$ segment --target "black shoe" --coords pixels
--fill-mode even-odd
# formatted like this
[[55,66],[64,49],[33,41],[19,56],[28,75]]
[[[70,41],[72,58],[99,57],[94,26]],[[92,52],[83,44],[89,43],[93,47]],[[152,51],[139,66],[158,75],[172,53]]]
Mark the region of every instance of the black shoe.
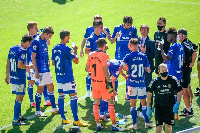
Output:
[[196,88],[196,92],[194,92],[195,97],[196,96],[199,96],[200,94],[200,87],[198,87]]
[[185,111],[184,109],[184,112],[178,116],[186,117],[190,117],[193,116],[193,110],[191,108],[191,112],[186,109]]
[[181,111],[180,112],[182,113],[186,111],[188,109],[185,108]]
[[28,120],[28,119],[22,116],[20,116],[19,119],[20,121],[24,121]]
[[28,124],[24,122],[19,120],[15,121],[13,119],[12,125],[20,126],[21,125],[26,125]]
[[140,106],[137,108],[138,109],[136,110],[141,112],[142,110],[142,106]]

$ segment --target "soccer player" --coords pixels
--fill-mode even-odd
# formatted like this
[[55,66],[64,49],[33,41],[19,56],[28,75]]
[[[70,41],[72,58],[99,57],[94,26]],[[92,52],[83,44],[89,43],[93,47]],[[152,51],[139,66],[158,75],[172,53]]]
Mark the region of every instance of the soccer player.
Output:
[[44,86],[47,85],[48,90],[48,94],[50,101],[52,105],[52,114],[57,114],[59,111],[56,106],[55,102],[54,91],[54,87],[52,78],[49,67],[50,63],[49,61],[48,48],[46,42],[46,40],[50,39],[54,33],[52,27],[46,27],[41,35],[36,37],[32,43],[32,60],[34,67],[35,71],[36,83],[38,84],[37,89],[36,96],[35,94],[36,106],[35,116],[47,117],[47,115],[40,111],[41,95],[44,90]]
[[[33,98],[33,86],[35,82],[35,70],[33,69],[27,69],[27,76],[28,84],[28,88],[27,88],[30,101],[30,106],[34,108],[36,107],[36,104]],[[27,25],[27,28],[29,32],[29,36],[30,35],[34,38],[35,38],[40,35],[36,32],[38,32],[37,22],[30,21]],[[28,65],[32,65],[32,57],[31,59],[32,53],[32,44],[27,50],[27,63]],[[44,105],[48,105],[47,106],[51,105],[51,104],[48,97],[47,93],[47,89],[46,84],[43,92],[45,100],[45,101]]]
[[167,40],[167,34],[165,29],[166,23],[166,19],[164,17],[160,17],[157,22],[157,25],[158,31],[156,31],[154,35],[155,47],[155,73],[158,74],[158,68],[159,64],[163,63],[164,62],[162,56],[161,57],[161,52],[158,46],[159,43],[162,43],[163,45],[163,49],[166,55],[169,49],[170,45],[170,44]]
[[[152,94],[154,91],[155,95],[155,98],[154,103],[155,111],[156,131],[156,133],[161,133],[163,128],[163,121],[165,124],[165,132],[167,133],[171,133],[172,131],[172,125],[174,125],[174,112],[178,111],[181,99],[181,92],[182,88],[179,82],[176,77],[169,75],[168,74],[167,64],[161,63],[158,68],[159,76],[158,77],[153,79],[149,85],[148,87],[147,102],[147,114],[149,118],[153,115],[152,114],[151,107],[150,108]],[[177,94],[177,100],[176,104],[173,103],[175,103],[174,92],[178,93]]]
[[7,84],[11,83],[12,93],[12,94],[16,94],[16,98],[14,108],[14,116],[12,124],[15,125],[25,125],[28,123],[24,123],[24,120],[28,120],[22,116],[21,113],[21,104],[23,100],[24,94],[25,96],[26,82],[26,69],[32,69],[33,67],[33,65],[26,65],[26,49],[31,46],[30,45],[33,39],[30,35],[27,34],[23,36],[20,44],[12,47],[10,49],[8,56],[6,68],[6,76],[5,81]]
[[52,50],[52,63],[55,67],[56,78],[57,82],[57,86],[59,94],[58,105],[62,120],[62,123],[65,124],[71,123],[71,121],[67,119],[66,118],[64,114],[64,103],[65,95],[68,94],[69,94],[70,98],[70,104],[74,120],[73,124],[79,126],[88,126],[88,125],[80,121],[78,117],[78,110],[77,99],[78,101],[76,85],[74,79],[72,67],[72,61],[76,64],[80,63],[77,55],[77,51],[78,47],[76,46],[72,49],[74,49],[74,53],[70,47],[66,46],[66,43],[69,43],[70,36],[70,32],[66,30],[61,30],[60,35],[61,42],[55,46]]
[[[167,41],[172,44],[168,51],[167,56],[165,53],[163,49],[163,45],[161,43],[159,46],[161,50],[161,54],[163,58],[164,61],[167,62],[168,72],[168,74],[176,77],[179,82],[181,82],[183,72],[182,71],[183,64],[183,60],[185,56],[184,48],[181,44],[177,42],[177,30],[174,28],[170,28],[166,31],[168,35],[167,37]],[[175,111],[175,119],[179,119],[178,116],[178,109],[176,113]],[[177,100],[177,96],[175,93],[175,101]]]
[[[127,80],[128,86],[127,85],[128,90],[128,94],[130,99],[131,109],[130,109],[133,121],[133,122],[132,126],[129,127],[130,129],[137,130],[137,123],[136,119],[137,117],[137,113],[136,106],[137,98],[141,100],[140,101],[142,105],[142,112],[144,116],[145,120],[145,128],[152,127],[154,126],[150,123],[150,122],[146,114],[146,94],[145,77],[144,73],[145,69],[149,74],[150,72],[150,66],[148,60],[148,59],[144,53],[138,52],[138,46],[139,46],[137,38],[131,38],[128,45],[131,47],[129,48],[133,51],[131,53],[126,55],[123,60],[121,65],[119,69],[121,75]],[[128,75],[125,75],[122,70],[127,64],[128,66]]]
[[[155,57],[155,42],[148,36],[149,30],[150,29],[148,25],[144,24],[140,26],[140,32],[142,36],[140,37],[138,37],[139,47],[139,52],[141,52],[145,54],[146,54],[147,57],[150,65],[151,72],[149,73],[145,71],[144,73],[145,75],[145,85],[148,86],[152,79],[152,74],[154,71],[154,60],[153,60]],[[138,107],[137,111],[142,111],[142,107],[141,103],[139,107]],[[143,116],[141,112],[139,114],[139,116]]]
[[[130,53],[130,51],[128,47],[129,40],[132,38],[136,38],[138,37],[137,32],[137,31],[136,27],[131,24],[133,24],[133,20],[131,16],[124,16],[123,20],[123,24],[121,24],[115,27],[113,33],[111,40],[111,44],[115,43],[116,41],[116,48],[115,55],[115,59],[120,60],[124,60],[122,59],[126,56],[125,55]],[[129,99],[127,95],[127,84],[126,86],[126,95],[125,97],[128,101]]]
[[[108,28],[103,26],[103,23],[101,23],[102,21],[102,16],[100,15],[95,15],[94,17],[93,26],[91,26],[86,29],[86,33],[85,33],[81,46],[81,50],[80,55],[83,59],[84,54],[83,49],[85,45],[85,42],[86,44],[85,53],[87,54],[92,51],[95,51],[97,49],[97,45],[95,44],[97,39],[102,37],[105,38],[107,37],[110,41],[111,36],[110,33],[110,32]],[[89,72],[88,75],[86,77],[86,84],[87,90],[86,97],[90,97],[91,81],[91,75]],[[103,30],[99,28],[101,32],[97,31],[97,27],[101,27],[101,28],[103,27]],[[98,24],[94,24],[94,22],[101,22]],[[87,44],[86,41],[86,39],[87,40]]]
[[192,104],[192,100],[193,96],[191,88],[190,83],[191,78],[190,77],[192,69],[192,68],[194,65],[197,55],[197,53],[195,49],[193,49],[193,46],[187,37],[187,30],[182,28],[178,30],[178,39],[181,43],[181,44],[184,48],[185,55],[185,59],[183,63],[183,77],[181,82],[183,89],[182,91],[183,97],[186,107],[179,116],[193,116]]
[[98,50],[93,52],[89,54],[87,61],[85,70],[87,71],[85,72],[91,72],[92,84],[92,95],[94,99],[93,108],[94,115],[97,125],[97,131],[102,130],[103,126],[102,127],[99,118],[99,109],[100,99],[101,97],[108,102],[108,108],[110,116],[112,123],[112,131],[125,131],[126,129],[119,127],[116,123],[116,118],[115,114],[113,96],[117,95],[116,94],[116,92],[114,88],[113,92],[114,93],[110,92],[109,82],[110,80],[110,76],[108,70],[108,66],[110,63],[109,55],[104,52],[106,48],[106,42],[105,38],[99,38],[97,41]]
[[[199,50],[198,58],[197,65],[198,75],[199,83],[199,87],[196,88],[196,92],[194,94],[198,96],[200,93],[200,48]],[[197,44],[200,45],[200,42]]]

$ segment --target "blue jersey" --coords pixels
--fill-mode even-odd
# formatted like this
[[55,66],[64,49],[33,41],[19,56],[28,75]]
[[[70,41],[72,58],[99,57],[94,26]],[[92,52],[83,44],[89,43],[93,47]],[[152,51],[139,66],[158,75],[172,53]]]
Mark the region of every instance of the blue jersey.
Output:
[[[94,32],[94,28],[95,27],[91,26],[86,29],[86,34],[85,32],[84,38],[86,38],[90,37],[90,35]],[[106,38],[106,34],[104,32],[100,33],[105,37],[103,38]],[[110,33],[110,32],[108,28],[106,27],[105,27],[107,32],[108,32],[109,35]]]
[[72,49],[64,44],[57,44],[52,50],[52,60],[54,61],[55,65],[55,70],[57,83],[68,83],[74,81],[74,79],[72,67],[72,59],[73,59],[77,56],[73,53]]
[[116,39],[116,44],[115,59],[119,60],[123,60],[123,58],[127,55],[125,54],[129,54],[130,53],[128,47],[129,40],[132,38],[138,38],[137,34],[137,30],[135,26],[131,26],[129,29],[125,29],[123,28],[123,24],[120,25],[115,27],[113,33],[112,38],[115,38],[117,32],[121,32],[121,37]]
[[[30,66],[32,63],[32,42],[29,48],[27,48],[27,62]],[[38,33],[34,35],[33,38],[34,40],[38,35],[39,37],[39,33]]]
[[171,56],[172,57],[167,63],[168,70],[168,74],[174,76],[179,80],[183,79],[182,78],[182,73],[183,59],[185,56],[184,47],[180,44],[177,42],[175,43],[173,43],[171,47],[169,49],[167,54]]
[[128,85],[132,87],[145,87],[145,77],[144,72],[148,66],[149,67],[150,67],[148,59],[145,54],[144,54],[140,52],[133,52],[129,54],[124,57],[122,64],[123,65],[125,66],[127,63],[128,67],[128,75],[130,75],[128,79]]
[[110,61],[109,70],[110,76],[114,76],[114,77],[118,78],[119,74],[119,68],[121,64],[122,63],[118,60],[115,59],[111,60]]
[[17,45],[12,47],[11,46],[8,56],[9,61],[10,59],[10,83],[15,84],[25,84],[26,82],[26,69],[22,69],[18,68],[18,61],[23,61],[24,64],[26,64],[26,51],[21,45]]
[[87,38],[86,48],[90,48],[90,51],[94,51],[98,50],[97,44],[97,40],[100,38],[105,38],[107,37],[103,35],[105,34],[100,34],[98,37],[95,33],[94,35],[94,31],[88,39]]
[[33,40],[32,45],[32,52],[35,53],[36,53],[36,60],[38,72],[41,73],[50,72],[48,63],[49,59],[48,52],[48,48],[46,42],[48,42],[44,39],[43,41],[40,36],[38,36]]

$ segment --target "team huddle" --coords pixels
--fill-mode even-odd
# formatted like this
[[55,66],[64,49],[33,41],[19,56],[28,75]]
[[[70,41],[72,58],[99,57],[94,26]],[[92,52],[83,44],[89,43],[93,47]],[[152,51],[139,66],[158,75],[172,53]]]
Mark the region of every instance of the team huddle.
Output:
[[[100,15],[94,15],[93,26],[87,27],[81,46],[80,56],[83,58],[85,52],[88,56],[85,69],[88,73],[86,77],[86,86],[87,90],[86,97],[90,97],[90,90],[92,90],[92,96],[94,100],[93,107],[93,111],[98,131],[104,129],[99,120],[108,121],[112,120],[112,131],[125,131],[125,129],[116,124],[116,119],[114,105],[118,98],[117,94],[118,82],[118,78],[121,73],[126,81],[126,92],[125,99],[130,101],[130,111],[133,121],[129,129],[137,130],[137,112],[138,110],[145,120],[144,128],[151,128],[155,126],[149,120],[152,115],[152,109],[155,112],[156,132],[161,132],[163,127],[163,123],[165,123],[165,132],[172,132],[172,125],[174,125],[174,119],[179,119],[178,116],[184,116],[184,117],[193,116],[192,101],[193,96],[190,84],[190,75],[196,59],[198,46],[190,41],[187,37],[187,30],[182,28],[178,30],[171,28],[165,29],[166,23],[166,18],[160,17],[157,22],[158,30],[155,32],[153,41],[148,35],[150,27],[144,23],[140,28],[141,37],[138,37],[136,27],[132,25],[133,21],[132,16],[125,16],[122,24],[115,27],[111,36],[109,29],[103,25],[102,18]],[[37,22],[30,22],[26,25],[29,33],[23,36],[20,44],[15,46],[11,47],[8,56],[6,70],[6,83],[11,83],[12,94],[16,94],[16,98],[14,108],[14,112],[13,125],[26,125],[25,121],[27,118],[23,117],[21,113],[21,104],[25,95],[26,83],[26,74],[28,81],[28,86],[27,88],[30,101],[30,106],[36,108],[35,115],[39,117],[47,117],[47,115],[40,111],[41,98],[43,93],[45,100],[44,106],[52,106],[52,114],[60,114],[62,119],[63,124],[73,123],[65,117],[64,102],[67,93],[70,97],[70,105],[74,120],[73,125],[87,127],[88,125],[80,120],[78,116],[78,102],[76,83],[73,76],[72,61],[76,64],[80,63],[77,53],[78,48],[75,44],[72,48],[66,45],[69,41],[71,33],[67,30],[60,30],[60,36],[61,42],[52,49],[51,63],[49,57],[48,50],[48,46],[53,35],[54,31],[52,27],[47,27],[43,29],[41,34],[38,34]],[[55,103],[54,86],[49,67],[50,63],[55,66],[55,72],[59,96],[58,103]],[[112,44],[116,42],[115,59],[110,60],[109,55],[106,51],[109,48],[106,41],[106,37]],[[178,115],[178,112],[182,95],[185,103],[186,108]],[[37,90],[34,101],[33,94],[33,85],[37,84]],[[152,74],[154,70],[158,77],[152,79]],[[136,108],[137,99],[140,99],[140,106]],[[154,104],[154,108],[152,107],[153,99],[153,95],[155,95]],[[178,39],[181,43],[177,42]]]

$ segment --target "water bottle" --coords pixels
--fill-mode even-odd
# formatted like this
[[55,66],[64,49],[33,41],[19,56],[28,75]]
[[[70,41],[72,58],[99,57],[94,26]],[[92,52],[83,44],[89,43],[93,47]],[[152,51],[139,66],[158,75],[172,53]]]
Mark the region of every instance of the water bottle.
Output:
[[72,40],[72,47],[73,49],[76,45]]
[[43,32],[44,30],[44,28],[40,29],[39,28],[38,32]]

